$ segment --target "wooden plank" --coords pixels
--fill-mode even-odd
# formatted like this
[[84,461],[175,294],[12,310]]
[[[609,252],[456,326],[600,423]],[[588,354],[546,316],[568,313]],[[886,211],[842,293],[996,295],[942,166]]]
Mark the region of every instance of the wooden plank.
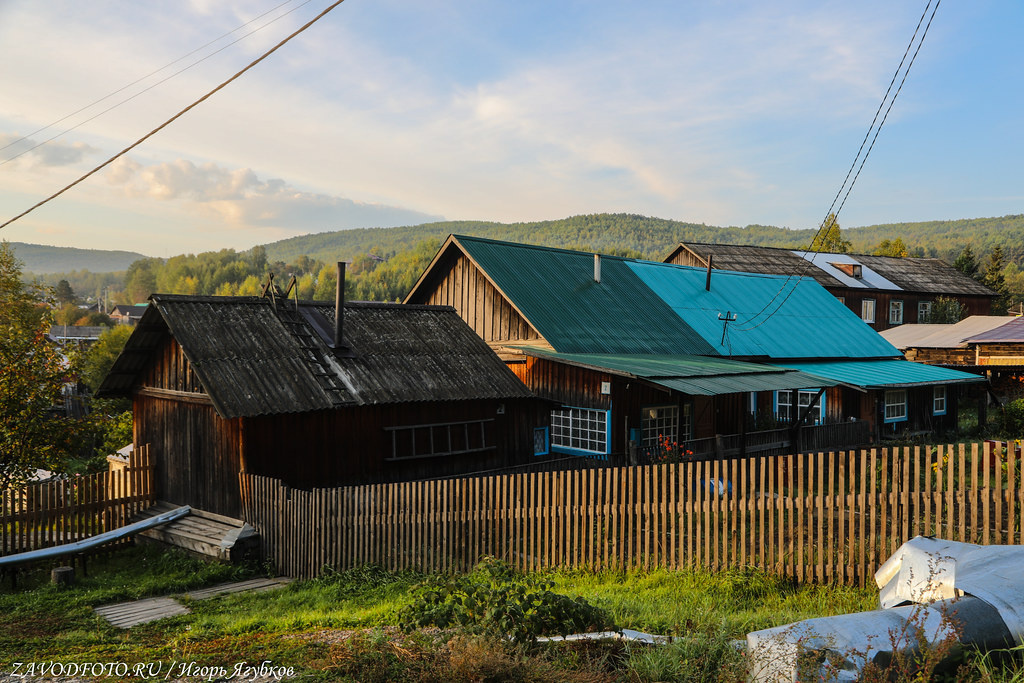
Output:
[[985,442],[984,449],[984,456],[983,460],[984,464],[983,476],[982,507],[983,520],[982,533],[982,543],[988,546],[991,542],[991,535],[990,530],[992,525],[991,488],[992,483],[991,478],[991,474],[993,458],[999,457],[993,453],[988,442]]

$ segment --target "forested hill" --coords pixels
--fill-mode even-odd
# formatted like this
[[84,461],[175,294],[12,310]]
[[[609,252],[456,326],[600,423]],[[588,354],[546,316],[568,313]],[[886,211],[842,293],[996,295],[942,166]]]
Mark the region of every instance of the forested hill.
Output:
[[126,251],[115,251],[46,246],[19,242],[10,242],[16,257],[23,262],[23,271],[36,274],[63,273],[83,270],[98,273],[124,271],[136,260],[146,258],[142,254]]
[[[369,253],[385,255],[406,251],[425,240],[440,240],[452,233],[549,246],[634,255],[661,261],[681,241],[745,244],[791,248],[806,248],[813,238],[814,230],[796,230],[758,225],[725,228],[628,214],[591,214],[558,220],[510,224],[468,221],[442,222],[395,228],[358,229],[301,236],[265,245],[269,261],[292,262],[302,255],[327,263],[339,260],[350,260]],[[913,255],[939,257],[951,263],[968,244],[980,258],[1000,244],[1008,261],[1019,263],[1024,259],[1024,214],[1004,217],[879,225],[842,229],[843,237],[852,242],[854,253],[870,253],[884,240],[902,239]]]

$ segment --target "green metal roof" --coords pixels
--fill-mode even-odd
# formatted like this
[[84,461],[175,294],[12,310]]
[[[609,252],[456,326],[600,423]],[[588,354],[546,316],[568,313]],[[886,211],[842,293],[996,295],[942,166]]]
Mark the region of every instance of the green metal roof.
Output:
[[524,346],[523,353],[568,364],[591,368],[619,375],[638,378],[690,395],[716,395],[749,392],[828,387],[837,385],[841,382],[790,369],[731,360],[687,355],[611,354],[583,354],[561,353]]
[[[898,358],[902,354],[812,279],[713,270],[710,291],[705,290],[706,270],[672,264],[609,256],[600,256],[601,281],[595,281],[594,255],[590,253],[496,241],[475,237],[455,236],[451,237],[555,350],[564,353],[656,354],[785,359],[834,358]],[[728,314],[735,322],[722,322]]]
[[[705,289],[707,273],[704,269],[634,260],[628,267],[719,353],[726,356],[783,358],[891,358],[900,356],[899,351],[811,278],[803,278],[716,270],[712,271],[710,290]],[[725,323],[721,320],[729,313],[736,322]]]
[[780,366],[829,378],[842,382],[868,388],[886,388],[941,384],[985,382],[985,377],[955,370],[903,360],[875,360],[873,361],[817,361],[781,363]]
[[523,315],[556,350],[569,353],[599,352],[604,353],[685,353],[718,355],[716,350],[666,303],[656,296],[629,267],[629,260],[610,256],[601,256],[601,282],[594,282],[594,254],[528,245],[516,244],[464,236],[454,236],[458,243]]

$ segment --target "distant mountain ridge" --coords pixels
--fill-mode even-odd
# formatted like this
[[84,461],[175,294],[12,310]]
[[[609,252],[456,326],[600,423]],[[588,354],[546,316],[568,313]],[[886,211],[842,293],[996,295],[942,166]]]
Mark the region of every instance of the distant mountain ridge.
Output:
[[[660,261],[681,241],[742,244],[802,249],[809,246],[815,230],[796,230],[755,224],[744,227],[722,227],[629,214],[587,214],[555,220],[518,223],[504,223],[481,221],[450,221],[389,228],[360,228],[298,236],[263,245],[268,260],[292,263],[301,255],[328,263],[338,260],[350,261],[369,252],[385,256],[406,251],[427,240],[441,240],[452,233],[540,245],[637,256]],[[876,225],[842,229],[843,237],[853,243],[853,252],[868,253],[884,240],[902,239],[912,253],[919,248],[926,255],[952,262],[966,245],[970,245],[979,259],[1000,244],[1008,262],[1024,262],[1024,214],[1000,217]],[[133,252],[69,248],[10,242],[27,272],[36,274],[59,273],[86,270],[95,273],[126,271],[132,262],[147,256]]]
[[18,242],[10,242],[16,257],[23,262],[23,271],[39,275],[87,270],[94,273],[125,271],[131,263],[146,256],[137,252],[58,247]]

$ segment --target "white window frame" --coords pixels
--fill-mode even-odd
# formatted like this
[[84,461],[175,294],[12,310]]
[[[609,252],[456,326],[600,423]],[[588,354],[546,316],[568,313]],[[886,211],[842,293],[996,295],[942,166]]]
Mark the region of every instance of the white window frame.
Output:
[[890,300],[888,322],[892,325],[898,325],[903,324],[904,312],[904,304],[903,300]]
[[920,301],[918,304],[918,323],[922,323],[923,320],[930,317],[932,306],[933,301]]
[[875,322],[876,310],[876,303],[875,299],[864,298],[861,303],[861,319],[865,322],[871,324]]
[[660,446],[661,442],[666,439],[671,443],[679,441],[681,412],[678,405],[656,405],[642,408],[641,433],[641,446],[647,448]]
[[945,415],[947,412],[947,400],[948,392],[946,386],[935,386],[933,389],[933,415]]
[[591,456],[607,456],[611,450],[611,410],[564,406],[551,411],[550,444],[551,451],[560,453]]
[[906,421],[908,420],[908,394],[906,389],[891,389],[884,392],[884,423],[892,423]]
[[[800,389],[798,390],[780,390],[774,392],[774,411],[777,421],[791,423],[795,417],[799,417],[799,413],[811,403],[821,389]],[[822,392],[819,402],[818,416],[812,420],[812,424],[823,424],[826,416],[826,394]],[[792,410],[792,394],[797,393],[797,404],[798,414],[794,416]]]

